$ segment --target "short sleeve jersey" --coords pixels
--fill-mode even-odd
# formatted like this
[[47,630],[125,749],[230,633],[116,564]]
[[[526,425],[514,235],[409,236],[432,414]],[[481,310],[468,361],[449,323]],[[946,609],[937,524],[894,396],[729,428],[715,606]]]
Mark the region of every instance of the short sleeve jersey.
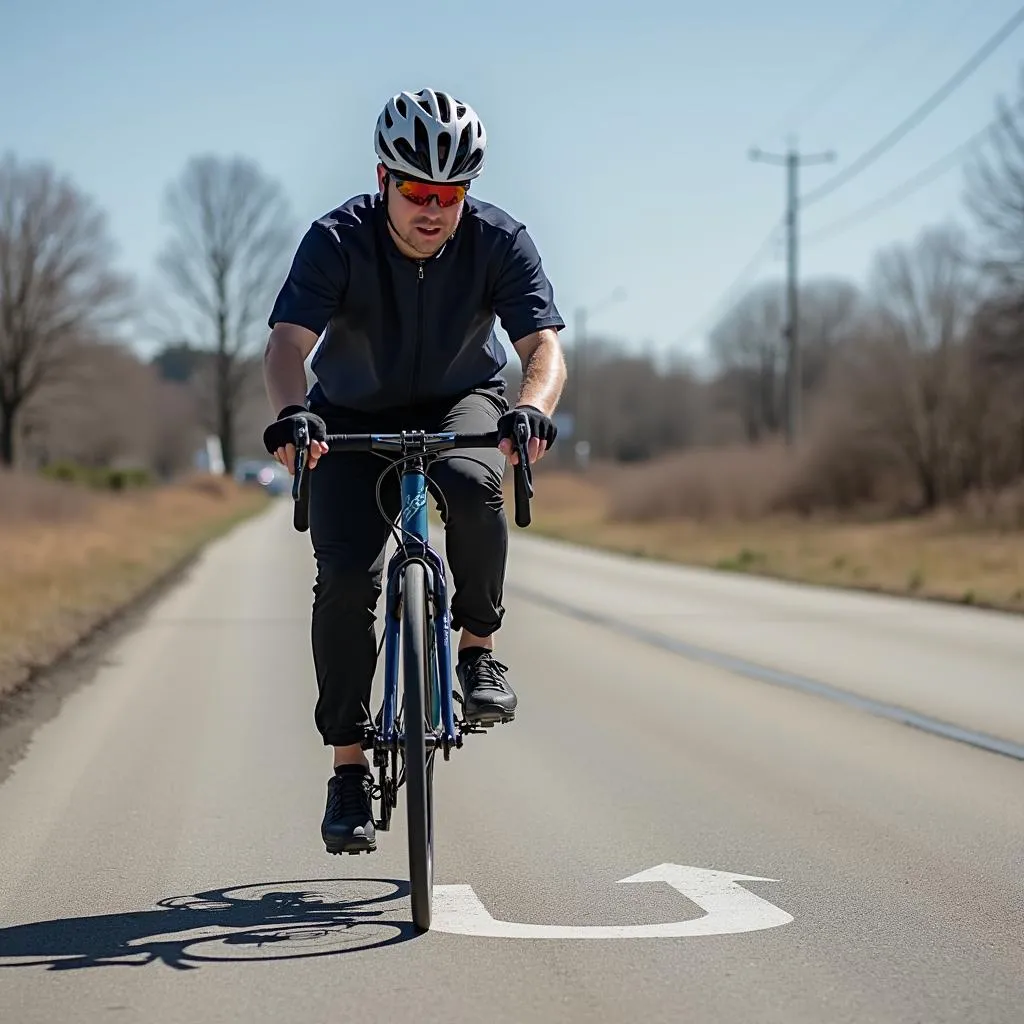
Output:
[[269,326],[287,321],[324,335],[312,364],[317,380],[309,400],[364,412],[401,407],[458,395],[496,381],[507,360],[493,328],[497,318],[513,343],[543,328],[563,329],[564,325],[538,251],[524,225],[495,206],[468,196],[456,231],[436,256],[418,261],[402,255],[389,232],[381,196],[366,194],[355,197],[310,225],[300,243],[269,318]]

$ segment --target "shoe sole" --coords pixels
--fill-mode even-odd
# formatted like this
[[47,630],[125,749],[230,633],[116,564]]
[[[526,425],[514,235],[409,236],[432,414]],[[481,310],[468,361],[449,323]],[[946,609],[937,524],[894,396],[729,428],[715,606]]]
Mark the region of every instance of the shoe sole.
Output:
[[467,712],[465,716],[468,723],[472,725],[477,725],[486,727],[502,723],[508,723],[515,720],[515,711],[508,711],[496,705],[484,705],[474,710],[471,714]]
[[353,842],[335,841],[324,839],[326,853],[334,855],[339,855],[344,854],[357,855],[363,853],[371,853],[376,851],[376,841],[357,841]]

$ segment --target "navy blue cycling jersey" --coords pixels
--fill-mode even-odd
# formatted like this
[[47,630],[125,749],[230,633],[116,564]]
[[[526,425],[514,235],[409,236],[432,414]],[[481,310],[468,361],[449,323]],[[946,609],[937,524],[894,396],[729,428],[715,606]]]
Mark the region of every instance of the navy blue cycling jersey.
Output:
[[513,343],[543,328],[565,328],[539,254],[524,225],[494,205],[467,196],[458,228],[436,256],[421,260],[409,259],[399,251],[388,229],[384,204],[378,193],[355,196],[310,226],[300,243],[268,321],[271,328],[279,322],[292,323],[324,335],[311,365],[318,381],[309,394],[310,405],[324,404],[367,412],[431,402],[495,383],[508,359],[493,329],[496,316]]

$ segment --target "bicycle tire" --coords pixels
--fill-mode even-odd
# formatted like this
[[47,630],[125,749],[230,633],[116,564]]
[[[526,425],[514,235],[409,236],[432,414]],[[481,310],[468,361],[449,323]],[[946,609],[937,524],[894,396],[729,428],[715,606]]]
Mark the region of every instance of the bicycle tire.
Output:
[[405,774],[411,904],[413,921],[419,931],[429,931],[432,912],[433,867],[433,757],[428,758],[427,733],[431,719],[433,688],[428,682],[429,654],[425,567],[421,563],[413,562],[407,565],[404,572],[401,633],[403,681]]

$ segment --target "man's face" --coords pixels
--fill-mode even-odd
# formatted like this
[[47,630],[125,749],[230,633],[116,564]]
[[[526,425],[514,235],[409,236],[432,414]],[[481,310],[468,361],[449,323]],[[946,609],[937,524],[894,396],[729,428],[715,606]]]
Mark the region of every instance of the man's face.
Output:
[[383,192],[386,180],[388,209],[394,229],[409,250],[407,254],[419,258],[427,258],[434,255],[443,245],[456,228],[464,206],[464,198],[447,207],[440,206],[436,195],[431,195],[426,205],[420,205],[403,195],[393,175],[388,175],[383,165],[378,165],[378,187]]

